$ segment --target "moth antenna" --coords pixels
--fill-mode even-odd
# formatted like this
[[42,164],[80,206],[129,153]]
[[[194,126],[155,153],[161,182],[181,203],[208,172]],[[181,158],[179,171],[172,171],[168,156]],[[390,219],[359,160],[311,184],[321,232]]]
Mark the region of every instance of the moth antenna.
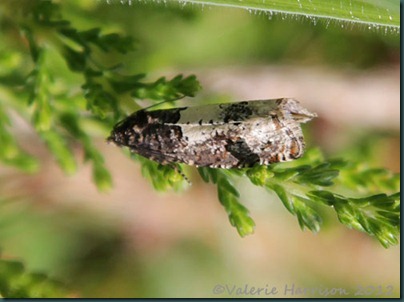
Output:
[[189,179],[181,170],[178,165],[170,165],[175,171],[181,175],[186,182],[190,185],[192,185],[192,183]]
[[154,104],[142,109],[142,110],[146,111],[151,108],[158,106],[167,102],[171,102],[179,100],[185,97],[186,96],[180,96],[182,97],[172,98],[174,99],[165,100],[161,102]]

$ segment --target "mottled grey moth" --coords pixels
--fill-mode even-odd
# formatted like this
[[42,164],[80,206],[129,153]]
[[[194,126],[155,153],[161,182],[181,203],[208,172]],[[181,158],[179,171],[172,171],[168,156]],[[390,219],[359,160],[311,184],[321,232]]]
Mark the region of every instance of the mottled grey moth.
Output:
[[300,124],[310,120],[317,115],[310,112],[301,106],[299,102],[291,98],[282,98],[267,100],[247,101],[236,103],[209,105],[149,111],[145,109],[137,111],[116,125],[113,130],[108,140],[119,146],[127,146],[133,152],[162,164],[182,163],[199,167],[225,168],[223,169],[250,167],[256,164],[267,165],[277,162],[288,161],[301,157],[304,151],[305,145]]

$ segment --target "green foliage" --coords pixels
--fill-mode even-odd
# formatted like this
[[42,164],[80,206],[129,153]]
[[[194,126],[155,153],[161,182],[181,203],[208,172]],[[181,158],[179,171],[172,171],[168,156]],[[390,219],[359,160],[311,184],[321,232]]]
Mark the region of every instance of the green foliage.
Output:
[[[383,169],[378,169],[379,173],[373,174],[374,169],[363,167],[360,173],[352,167],[360,165],[338,159],[325,161],[318,149],[313,149],[308,151],[304,159],[298,160],[288,165],[276,164],[267,167],[258,166],[248,170],[246,174],[253,184],[272,190],[277,194],[289,212],[298,217],[299,224],[302,229],[306,227],[312,231],[319,231],[322,220],[320,216],[319,205],[323,205],[333,208],[336,212],[340,222],[351,228],[357,229],[377,238],[383,246],[387,247],[398,243],[398,239],[400,232],[400,195],[396,192],[399,188],[399,175]],[[365,195],[385,190],[391,194],[375,194],[360,198],[344,196],[350,194],[354,196],[358,194],[357,187],[352,185],[352,192],[348,191],[352,178],[365,177],[372,173],[371,181],[363,181],[359,185]],[[389,175],[387,182],[385,176]],[[336,193],[340,191],[346,194]],[[376,188],[377,184],[381,186]]]
[[365,232],[377,238],[384,247],[397,244],[400,230],[400,192],[389,196],[385,194],[379,194],[370,196],[363,198],[352,198],[346,197],[326,191],[316,191],[311,191],[307,194],[312,200],[317,201],[334,208],[337,213],[338,218],[341,222],[349,227]]
[[198,168],[199,174],[205,182],[211,182],[217,185],[218,199],[225,209],[228,215],[231,225],[235,227],[242,238],[243,237],[252,233],[253,233],[255,227],[255,223],[249,215],[249,210],[239,202],[239,193],[232,183],[230,177],[230,172],[225,170],[208,168]]
[[[19,0],[0,3],[0,11],[4,19],[6,37],[23,48],[28,45],[31,60],[30,64],[25,63],[23,56],[1,49],[0,61],[4,67],[0,74],[2,81],[0,88],[4,97],[0,99],[0,136],[1,140],[0,161],[33,172],[38,166],[36,160],[26,154],[18,146],[11,131],[11,119],[7,116],[18,113],[23,118],[29,120],[40,138],[44,141],[62,169],[69,174],[76,171],[76,161],[70,142],[78,143],[84,150],[84,159],[92,164],[94,182],[101,191],[111,187],[112,181],[101,154],[93,144],[94,133],[101,133],[105,138],[114,124],[128,113],[140,108],[132,100],[172,101],[187,96],[194,96],[200,87],[195,77],[178,75],[170,79],[162,77],[150,82],[144,73],[124,74],[120,62],[102,63],[106,55],[117,58],[135,48],[133,39],[117,33],[105,33],[99,28],[80,30],[63,18],[60,7],[51,1],[39,1]],[[290,213],[296,216],[300,227],[317,232],[320,228],[322,219],[319,207],[326,206],[335,210],[338,218],[343,224],[374,236],[386,247],[398,243],[399,229],[399,177],[384,169],[374,169],[361,162],[338,160],[325,160],[318,150],[310,150],[304,158],[290,163],[275,164],[267,167],[259,166],[242,170],[224,170],[205,168],[198,169],[203,180],[217,186],[219,200],[227,212],[230,221],[242,237],[252,233],[255,225],[247,210],[240,202],[240,196],[233,183],[234,179],[245,176],[255,185],[275,192]],[[180,164],[174,167],[164,166],[138,156],[133,156],[141,165],[143,175],[150,180],[157,190],[181,189],[185,183]],[[21,39],[14,42],[16,29],[22,33]],[[63,61],[55,69],[54,62]]]
[[[17,17],[6,19],[10,26],[9,36],[13,34],[12,27],[19,28],[29,46],[33,67],[26,78],[21,74],[18,82],[12,83],[23,87],[17,91],[12,85],[4,87],[9,90],[9,100],[0,100],[0,134],[2,147],[0,153],[0,158],[4,163],[34,171],[37,167],[36,160],[25,154],[18,146],[9,130],[11,122],[7,116],[12,109],[30,119],[40,138],[44,141],[62,169],[68,174],[76,172],[76,160],[73,152],[69,147],[69,140],[73,139],[83,147],[86,161],[91,162],[93,169],[93,178],[99,190],[108,190],[112,184],[112,179],[104,164],[103,157],[93,144],[89,133],[95,127],[87,127],[88,123],[104,132],[104,138],[117,121],[125,116],[123,100],[140,99],[149,99],[157,101],[178,99],[187,96],[194,96],[200,85],[194,76],[185,77],[178,75],[171,79],[163,77],[151,82],[145,81],[145,74],[126,75],[119,72],[120,64],[109,66],[102,65],[102,53],[112,53],[124,54],[134,49],[133,39],[116,33],[102,34],[100,27],[82,31],[77,29],[61,15],[60,7],[52,1],[27,1],[21,0],[17,2],[7,1],[0,5],[0,10],[9,13],[3,15]],[[76,83],[71,83],[65,80],[65,73],[79,73],[85,81],[81,87],[83,97],[78,93],[71,95]],[[54,70],[52,62],[59,59],[64,60],[68,70]],[[15,70],[11,67],[8,73],[4,73],[3,78],[12,79]],[[139,109],[133,102],[128,102],[127,111]],[[168,172],[153,168],[160,173],[157,179],[163,179]],[[19,100],[26,97],[28,107],[19,105]],[[13,9],[18,9],[18,14],[10,14]]]
[[[355,164],[338,159],[325,161],[318,149],[310,149],[304,158],[288,163],[281,163],[264,166],[258,165],[249,169],[224,171],[219,169],[199,168],[199,173],[205,182],[211,182],[217,185],[218,189],[219,200],[228,213],[231,224],[236,227],[240,235],[244,236],[253,233],[255,223],[248,214],[248,210],[239,203],[239,194],[231,182],[231,178],[246,176],[255,185],[275,192],[288,211],[297,217],[299,225],[302,229],[306,228],[314,232],[319,232],[322,222],[320,206],[326,206],[332,208],[336,213],[340,222],[351,228],[357,229],[377,238],[384,247],[397,244],[400,232],[400,193],[380,194],[375,194],[360,198],[352,197],[347,197],[335,191],[347,191],[353,177],[364,177],[372,173],[371,181],[362,182],[362,191],[368,194],[382,190],[389,192],[394,192],[399,189],[399,176],[383,169],[378,169],[379,173],[372,174],[374,169],[361,168],[361,175],[355,168]],[[357,187],[352,187],[350,194],[355,194]],[[381,186],[376,188],[376,184]]]
[[130,156],[140,162],[141,166],[142,175],[149,180],[157,191],[165,191],[169,189],[173,189],[177,191],[181,190],[184,186],[184,181],[186,180],[182,173],[181,167],[179,165],[171,166],[165,166],[158,163],[137,155],[133,154]]
[[[114,124],[128,114],[140,108],[134,101],[147,100],[157,103],[165,100],[170,107],[172,101],[188,96],[194,97],[200,86],[195,76],[178,75],[168,79],[163,76],[153,80],[143,73],[126,73],[122,61],[126,53],[136,50],[135,39],[118,32],[107,32],[99,27],[81,29],[63,16],[59,2],[47,0],[5,0],[0,3],[0,24],[2,31],[0,50],[0,162],[28,172],[36,172],[39,167],[38,160],[24,151],[20,146],[13,131],[14,122],[21,119],[28,121],[66,174],[74,174],[77,168],[76,158],[73,146],[80,146],[84,152],[84,160],[92,165],[94,183],[101,191],[108,190],[112,185],[112,179],[101,154],[93,142],[96,136],[107,137]],[[301,159],[292,162],[239,170],[230,170],[199,168],[198,172],[204,181],[212,183],[217,189],[218,198],[227,213],[230,222],[242,237],[254,232],[255,225],[234,183],[242,177],[247,178],[252,184],[275,193],[288,211],[297,218],[300,227],[316,232],[320,230],[325,207],[333,210],[342,224],[375,237],[385,247],[397,244],[400,231],[400,176],[387,170],[369,166],[364,158],[360,161],[335,159],[325,160],[319,150],[312,149]],[[340,1],[342,8],[335,10],[333,16],[326,1],[267,1],[226,1],[225,3],[245,8],[305,15],[310,18],[324,17],[385,26],[398,27],[397,3],[393,1],[379,1],[379,6],[373,1],[352,0]],[[11,298],[26,298],[65,297],[68,293],[63,285],[45,275],[28,272],[21,262],[0,258],[0,297]],[[136,155],[130,156],[140,164],[142,173],[151,183],[156,190],[163,191],[171,189],[180,190],[186,186],[182,165],[165,166]],[[203,1],[213,4],[222,5],[223,1]],[[366,14],[361,15],[362,6]]]
[[30,172],[35,172],[38,168],[38,164],[36,160],[31,156],[26,153],[19,148],[12,134],[7,130],[11,126],[11,122],[4,109],[0,104],[0,140],[1,144],[0,153],[0,161],[6,164],[12,165],[21,169]]
[[0,298],[58,298],[67,296],[67,292],[62,283],[51,279],[43,274],[27,272],[22,263],[14,260],[10,260],[0,259]]

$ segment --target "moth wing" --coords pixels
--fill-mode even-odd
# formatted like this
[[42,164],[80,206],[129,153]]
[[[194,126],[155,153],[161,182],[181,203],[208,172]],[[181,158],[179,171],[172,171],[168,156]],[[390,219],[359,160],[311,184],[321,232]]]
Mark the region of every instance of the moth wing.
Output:
[[263,101],[246,101],[237,103],[215,104],[192,107],[189,107],[185,110],[181,112],[181,116],[176,125],[196,125],[200,126],[205,125],[218,125],[231,124],[243,122],[253,117],[266,117],[276,110],[278,105],[277,106],[276,100],[267,100]]
[[156,148],[155,148],[149,144],[137,144],[136,147],[131,146],[132,151],[136,152],[135,153],[154,161],[155,161],[161,164],[175,163],[179,162],[178,157],[173,154],[168,153],[164,153]]

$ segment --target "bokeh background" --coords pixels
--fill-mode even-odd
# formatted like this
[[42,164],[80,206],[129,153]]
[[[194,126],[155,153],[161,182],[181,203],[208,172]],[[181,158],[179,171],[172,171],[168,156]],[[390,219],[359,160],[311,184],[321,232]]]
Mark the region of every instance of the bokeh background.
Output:
[[[66,283],[71,296],[88,297],[227,297],[226,292],[215,294],[215,286],[279,288],[276,297],[321,296],[317,294],[297,295],[283,295],[285,286],[307,288],[344,288],[352,296],[359,289],[370,286],[393,286],[392,297],[398,297],[400,289],[400,251],[398,246],[385,249],[374,239],[361,232],[346,229],[331,212],[318,234],[300,230],[295,217],[289,214],[276,195],[243,182],[237,184],[244,204],[248,207],[256,223],[255,235],[240,238],[217,199],[215,187],[202,182],[194,169],[185,170],[194,184],[182,192],[156,192],[142,176],[138,164],[129,158],[119,149],[105,143],[105,137],[93,137],[113,176],[114,186],[109,193],[99,193],[92,182],[90,167],[82,163],[77,174],[72,176],[64,175],[29,125],[15,116],[15,134],[24,149],[41,159],[41,170],[36,174],[25,174],[16,169],[0,165],[0,194],[6,201],[0,203],[0,246],[3,257],[21,260],[29,271],[45,273]],[[196,74],[203,88],[193,102],[212,102],[294,97],[320,116],[305,128],[309,146],[318,146],[328,155],[356,159],[365,155],[371,165],[399,172],[400,166],[399,126],[400,122],[400,35],[359,25],[340,26],[337,22],[311,22],[303,17],[278,15],[256,14],[240,9],[158,3],[147,4],[136,1],[129,3],[97,1],[62,1],[63,15],[81,29],[99,26],[106,31],[121,31],[133,36],[137,40],[135,52],[125,55],[125,67],[134,73],[146,71],[151,79],[163,76]],[[82,150],[77,147],[74,152],[81,163],[83,158]]]

